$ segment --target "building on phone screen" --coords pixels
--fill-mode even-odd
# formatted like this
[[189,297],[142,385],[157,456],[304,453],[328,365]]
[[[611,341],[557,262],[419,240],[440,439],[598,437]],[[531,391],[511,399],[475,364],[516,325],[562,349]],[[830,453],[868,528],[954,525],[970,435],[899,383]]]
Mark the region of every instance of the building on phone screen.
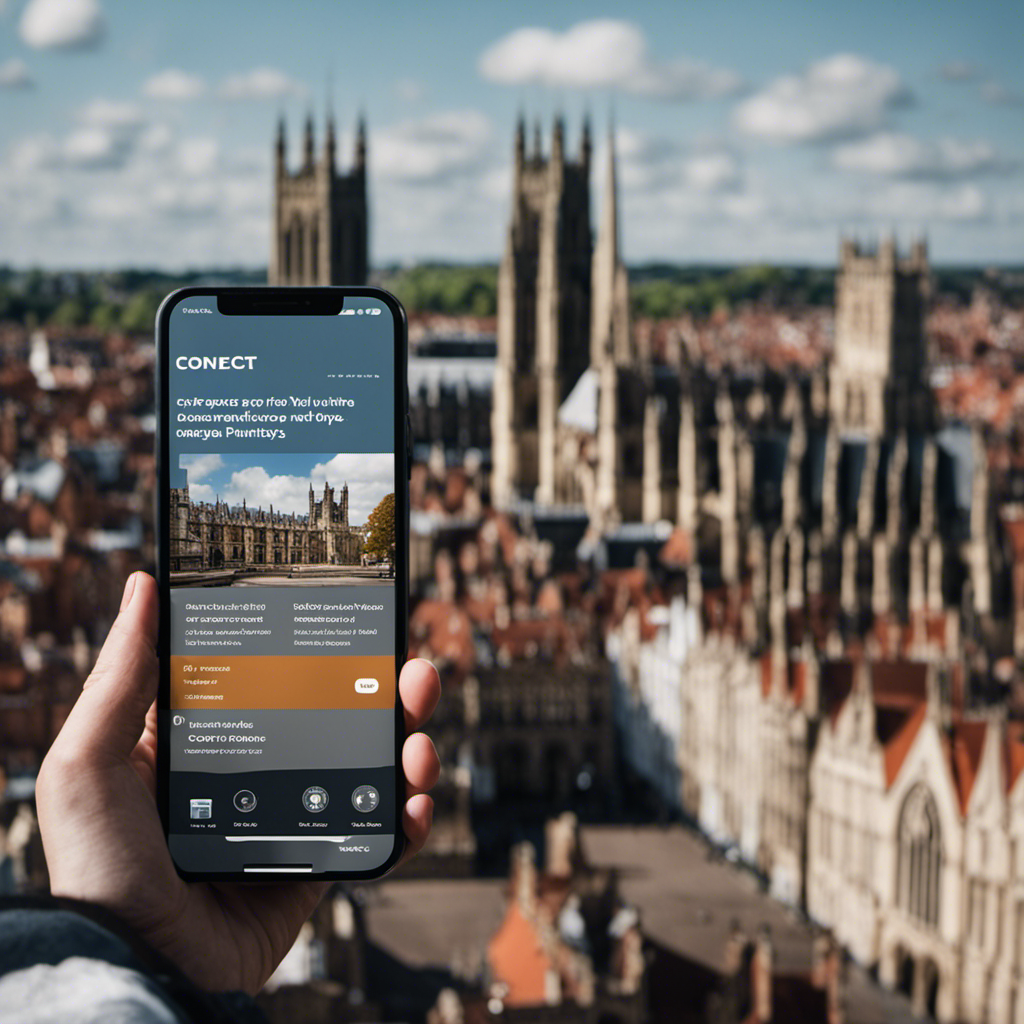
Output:
[[214,503],[191,501],[188,487],[170,489],[170,572],[255,568],[278,565],[355,565],[360,563],[364,538],[362,529],[349,525],[348,484],[344,484],[336,498],[334,489],[326,482],[319,500],[310,484],[308,515],[289,514],[248,508],[244,498],[241,506],[230,506],[218,498]]

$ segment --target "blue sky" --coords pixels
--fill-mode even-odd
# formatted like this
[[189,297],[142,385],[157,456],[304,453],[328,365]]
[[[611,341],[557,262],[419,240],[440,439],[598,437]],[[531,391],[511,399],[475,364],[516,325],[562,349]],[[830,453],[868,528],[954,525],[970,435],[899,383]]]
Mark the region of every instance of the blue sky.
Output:
[[[845,6],[791,2],[577,4],[407,3],[360,5],[299,0],[286,4],[112,2],[108,0],[0,0],[0,262],[61,266],[266,264],[272,141],[277,115],[287,115],[293,145],[307,109],[321,125],[329,90],[341,133],[340,152],[347,163],[356,113],[365,109],[370,129],[371,253],[374,263],[432,258],[498,259],[509,206],[511,133],[518,109],[543,119],[546,138],[554,112],[565,112],[570,146],[575,146],[583,111],[592,112],[602,160],[607,119],[614,107],[620,165],[622,240],[626,260],[834,262],[839,233],[927,233],[936,262],[1024,261],[1024,73],[1018,54],[1024,26],[1020,5],[868,2]],[[595,213],[603,176],[594,173]]]

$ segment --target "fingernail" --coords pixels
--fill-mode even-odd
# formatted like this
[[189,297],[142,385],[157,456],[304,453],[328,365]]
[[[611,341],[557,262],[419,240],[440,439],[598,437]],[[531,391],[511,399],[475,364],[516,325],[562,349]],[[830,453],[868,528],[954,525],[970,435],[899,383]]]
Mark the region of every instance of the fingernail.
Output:
[[133,572],[128,578],[126,582],[119,610],[124,611],[130,603],[136,586],[136,573]]

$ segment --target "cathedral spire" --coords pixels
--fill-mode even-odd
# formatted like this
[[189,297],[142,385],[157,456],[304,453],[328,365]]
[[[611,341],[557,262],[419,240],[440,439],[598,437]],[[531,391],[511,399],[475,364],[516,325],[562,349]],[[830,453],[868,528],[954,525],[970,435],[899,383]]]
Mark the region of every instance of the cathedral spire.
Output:
[[525,121],[521,109],[517,118],[515,135],[514,152],[514,160],[516,169],[519,170],[525,161]]
[[618,236],[617,183],[617,166],[615,148],[616,141],[614,123],[610,121],[608,136],[608,148],[604,194],[602,200],[602,217],[600,230],[607,233],[613,259],[616,263],[619,257]]
[[324,153],[326,166],[329,172],[333,174],[335,167],[335,152],[336,148],[335,131],[333,112],[328,105],[326,124],[325,145]]
[[619,252],[617,193],[617,176],[614,127],[611,123],[609,129],[606,174],[598,236],[592,262],[591,366],[596,366],[608,356],[621,366],[629,361],[628,283]]
[[580,161],[583,168],[584,174],[588,174],[592,150],[590,118],[589,113],[584,115],[580,149]]
[[305,127],[303,155],[303,166],[307,169],[312,167],[314,163],[314,153],[315,149],[314,134],[314,127],[312,113],[310,112],[307,116]]
[[275,146],[275,157],[278,176],[283,175],[286,167],[286,130],[285,119],[283,113],[279,118]]
[[365,170],[367,147],[366,128],[365,115],[361,112],[358,119],[356,132],[355,153],[355,168],[360,171]]

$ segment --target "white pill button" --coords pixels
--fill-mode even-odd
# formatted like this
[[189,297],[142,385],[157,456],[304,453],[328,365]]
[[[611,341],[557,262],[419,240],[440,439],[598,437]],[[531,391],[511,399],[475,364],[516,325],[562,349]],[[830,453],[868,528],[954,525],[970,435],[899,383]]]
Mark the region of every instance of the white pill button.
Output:
[[355,681],[355,689],[357,693],[370,694],[377,692],[379,688],[379,683],[377,679],[373,678],[362,678]]

